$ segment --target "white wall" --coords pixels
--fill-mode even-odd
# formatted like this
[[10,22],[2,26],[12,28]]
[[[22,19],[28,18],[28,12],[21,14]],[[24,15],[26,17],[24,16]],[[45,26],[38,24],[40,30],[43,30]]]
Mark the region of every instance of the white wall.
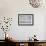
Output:
[[[31,37],[35,34],[36,34],[38,39],[41,40],[42,40],[46,39],[45,37],[46,35],[45,36],[46,33],[45,32],[46,28],[45,30],[46,25],[45,27],[45,20],[46,22],[45,18],[46,12],[45,14],[46,10],[45,5],[44,7],[36,8],[31,7],[28,0],[0,0],[0,16],[3,17],[4,16],[9,17],[13,17],[12,27],[11,27],[10,31],[7,31],[12,35],[14,36],[12,37],[16,37],[17,40],[26,40],[30,37]],[[32,26],[18,26],[18,14],[27,14],[25,13],[30,14],[34,14],[34,25]],[[2,36],[0,36],[0,39],[2,39]],[[0,33],[1,35],[2,30]]]

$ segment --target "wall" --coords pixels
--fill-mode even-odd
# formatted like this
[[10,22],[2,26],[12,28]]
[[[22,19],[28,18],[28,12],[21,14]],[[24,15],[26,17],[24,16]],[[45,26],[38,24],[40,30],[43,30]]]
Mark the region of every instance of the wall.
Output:
[[[28,0],[0,0],[0,18],[5,16],[8,17],[12,17],[13,19],[12,25],[10,31],[7,32],[9,33],[18,40],[26,40],[30,38],[28,37],[32,37],[35,33],[36,34],[38,39],[41,40],[42,40],[46,39],[45,36],[46,32],[45,34],[45,18],[46,12],[45,14],[46,10],[46,6],[41,7],[39,8],[35,8],[31,7]],[[18,26],[18,14],[27,14],[25,13],[30,14],[34,14],[34,25],[32,26]],[[5,34],[1,31],[0,30],[0,35],[2,35],[1,33]],[[1,40],[2,38],[5,39],[1,36],[0,37]]]

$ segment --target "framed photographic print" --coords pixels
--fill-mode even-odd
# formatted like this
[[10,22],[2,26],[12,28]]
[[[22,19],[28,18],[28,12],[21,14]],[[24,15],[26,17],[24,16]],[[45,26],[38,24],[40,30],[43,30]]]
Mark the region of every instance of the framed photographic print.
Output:
[[32,14],[18,14],[18,25],[21,26],[32,26],[34,23],[34,15]]

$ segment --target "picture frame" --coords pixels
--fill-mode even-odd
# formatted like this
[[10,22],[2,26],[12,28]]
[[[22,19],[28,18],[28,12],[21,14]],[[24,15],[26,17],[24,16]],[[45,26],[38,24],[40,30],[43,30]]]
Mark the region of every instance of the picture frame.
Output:
[[18,26],[30,26],[34,25],[34,14],[18,14]]

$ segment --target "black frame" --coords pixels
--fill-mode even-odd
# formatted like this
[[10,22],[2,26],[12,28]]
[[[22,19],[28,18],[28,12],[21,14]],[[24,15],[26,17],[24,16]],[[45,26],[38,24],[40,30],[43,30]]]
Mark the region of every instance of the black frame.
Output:
[[[18,14],[18,26],[33,26],[34,24],[34,14]],[[31,15],[32,17],[32,24],[19,24],[19,16],[21,16],[22,15]]]

